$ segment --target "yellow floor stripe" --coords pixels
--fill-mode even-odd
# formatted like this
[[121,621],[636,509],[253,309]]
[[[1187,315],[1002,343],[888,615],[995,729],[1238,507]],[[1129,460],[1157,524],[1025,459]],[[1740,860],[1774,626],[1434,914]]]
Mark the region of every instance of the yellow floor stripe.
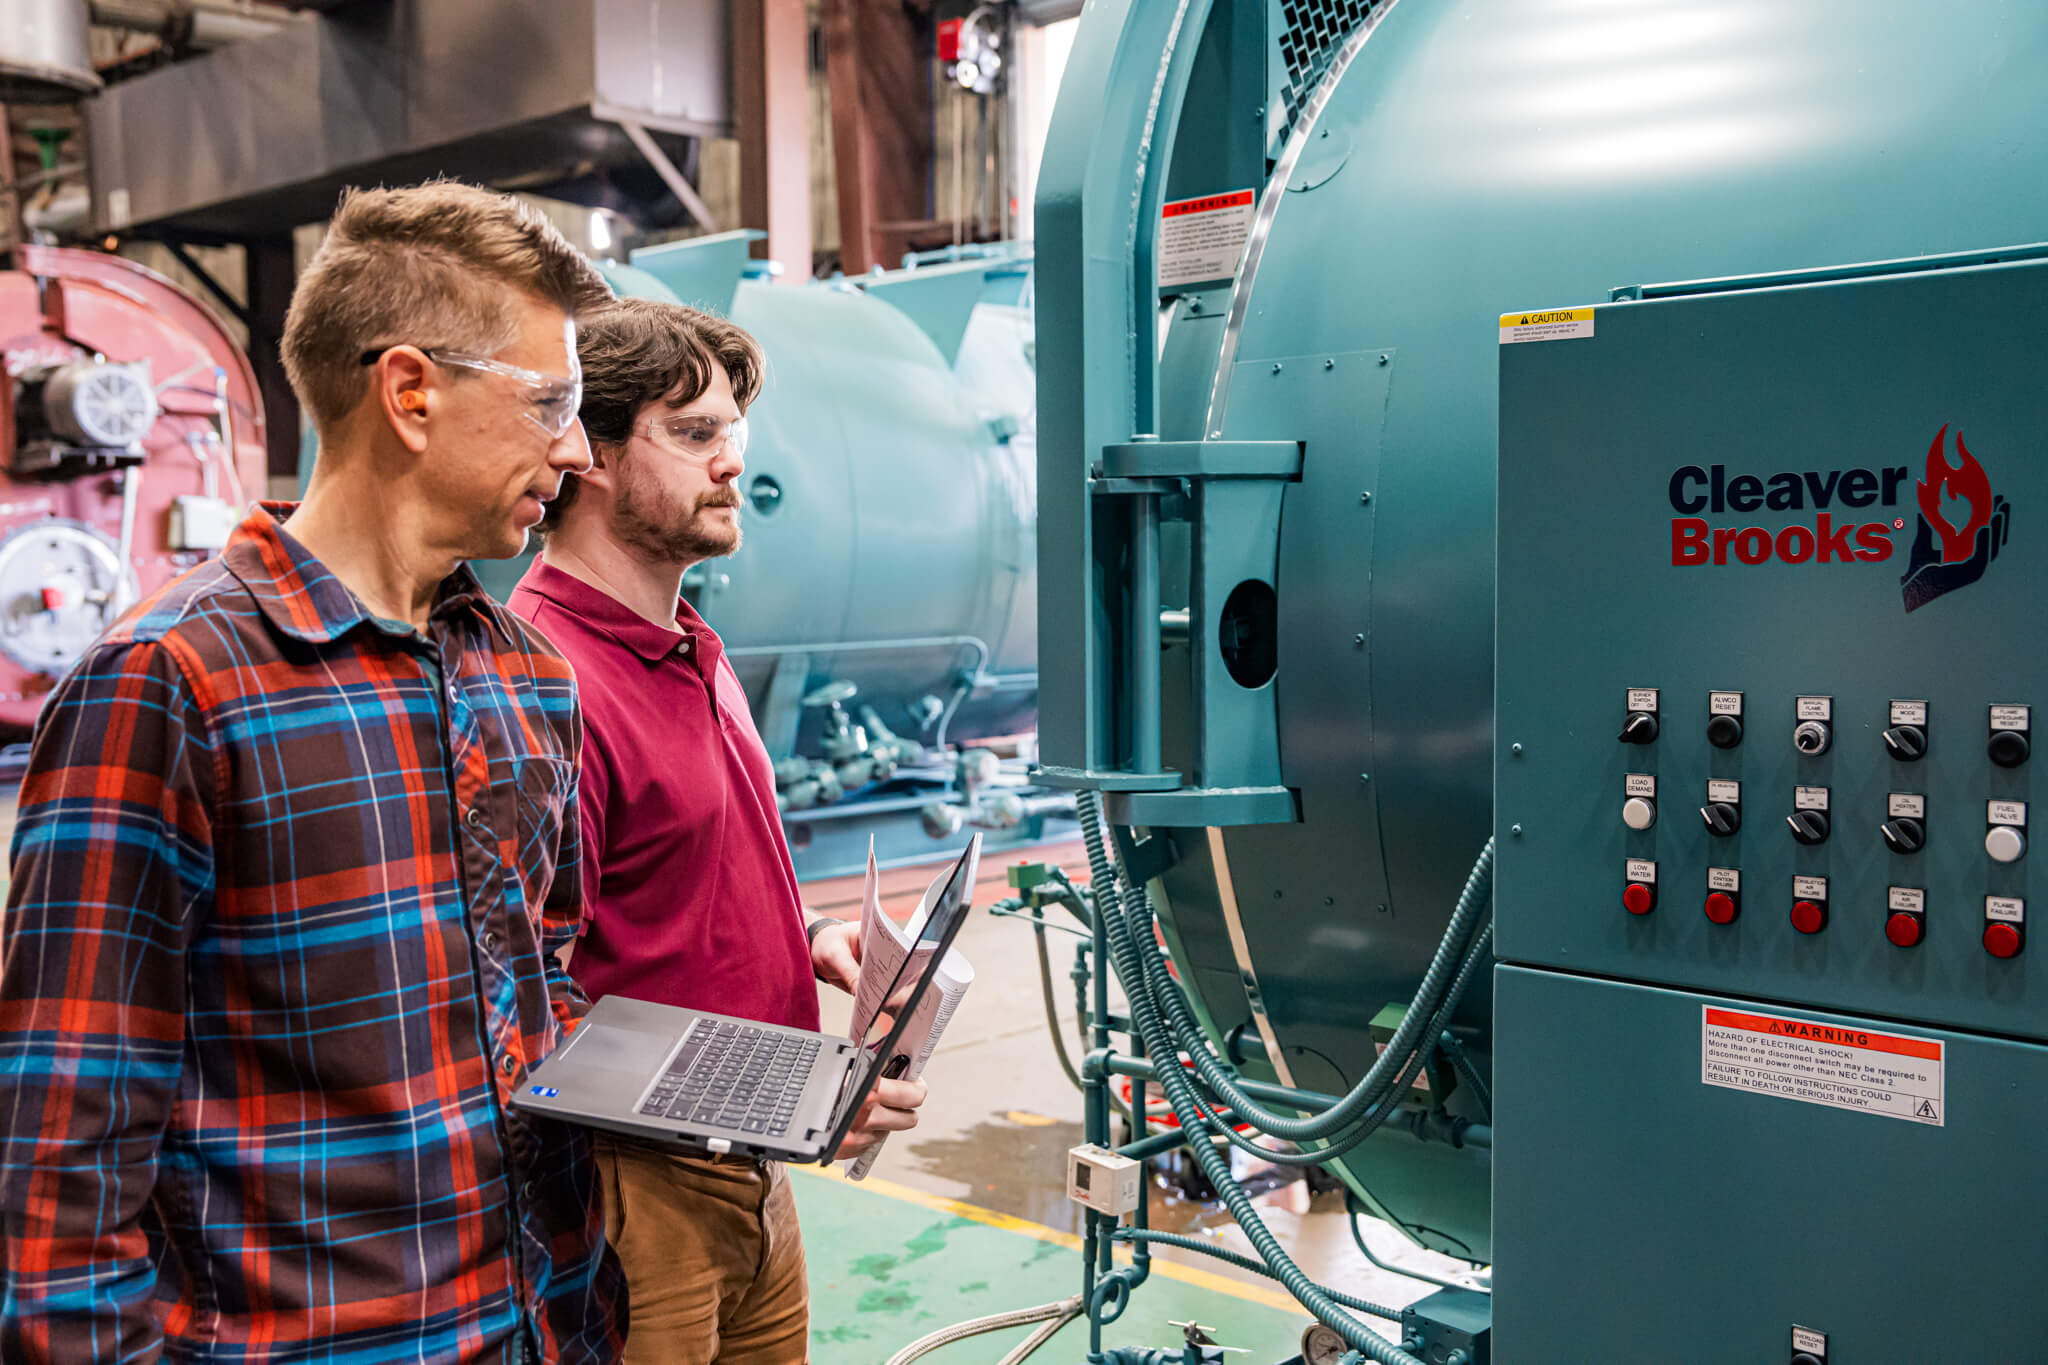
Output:
[[[848,1182],[839,1167],[791,1164],[786,1168],[794,1174],[836,1181],[856,1188],[1038,1240],[1056,1244],[1078,1253],[1082,1246],[1081,1237],[1017,1217],[870,1176],[859,1182]],[[1284,1293],[1167,1260],[1155,1253],[1151,1261],[1154,1273],[1207,1290],[1228,1295],[1284,1311],[1300,1314],[1307,1312],[1294,1299]],[[1116,1253],[1118,1260],[1129,1260],[1129,1249],[1120,1246]]]

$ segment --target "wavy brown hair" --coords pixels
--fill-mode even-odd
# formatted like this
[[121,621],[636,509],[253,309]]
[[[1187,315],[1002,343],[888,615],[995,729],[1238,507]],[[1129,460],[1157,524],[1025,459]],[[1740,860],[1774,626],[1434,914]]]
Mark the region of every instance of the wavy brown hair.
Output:
[[[710,386],[715,367],[724,369],[742,413],[758,398],[764,379],[765,357],[756,339],[746,330],[715,314],[682,304],[646,299],[619,299],[580,321],[578,348],[584,383],[580,419],[594,448],[599,459],[615,458],[630,436],[639,414],[651,403],[664,400],[671,409],[684,407],[700,398]],[[578,479],[568,474],[539,528],[543,534],[555,528],[578,491]]]

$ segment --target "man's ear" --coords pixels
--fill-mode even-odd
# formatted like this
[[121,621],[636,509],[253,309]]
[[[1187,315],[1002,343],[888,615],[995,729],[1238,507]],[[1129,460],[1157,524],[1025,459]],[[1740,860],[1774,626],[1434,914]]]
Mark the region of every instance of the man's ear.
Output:
[[370,371],[370,398],[383,420],[412,454],[424,454],[427,448],[427,426],[442,396],[433,379],[427,357],[414,346],[395,346],[384,351]]

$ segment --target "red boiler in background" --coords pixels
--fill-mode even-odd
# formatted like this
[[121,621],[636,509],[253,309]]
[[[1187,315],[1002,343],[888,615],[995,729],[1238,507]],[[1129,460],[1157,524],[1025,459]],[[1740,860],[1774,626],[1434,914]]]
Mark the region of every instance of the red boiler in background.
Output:
[[203,305],[164,278],[125,259],[88,251],[26,246],[17,250],[14,269],[0,272],[0,346],[8,380],[0,390],[0,703],[0,737],[16,738],[31,725],[48,691],[99,634],[136,600],[221,549],[251,496],[261,496],[266,467],[264,422],[253,372],[236,343]]

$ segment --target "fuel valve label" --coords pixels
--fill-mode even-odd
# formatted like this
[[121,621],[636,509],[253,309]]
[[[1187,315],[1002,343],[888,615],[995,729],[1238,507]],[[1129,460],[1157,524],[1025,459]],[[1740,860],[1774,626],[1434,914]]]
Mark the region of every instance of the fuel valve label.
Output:
[[1945,1045],[1941,1040],[1894,1034],[1853,1026],[1703,1006],[1701,1078],[1703,1084],[1945,1127]]

